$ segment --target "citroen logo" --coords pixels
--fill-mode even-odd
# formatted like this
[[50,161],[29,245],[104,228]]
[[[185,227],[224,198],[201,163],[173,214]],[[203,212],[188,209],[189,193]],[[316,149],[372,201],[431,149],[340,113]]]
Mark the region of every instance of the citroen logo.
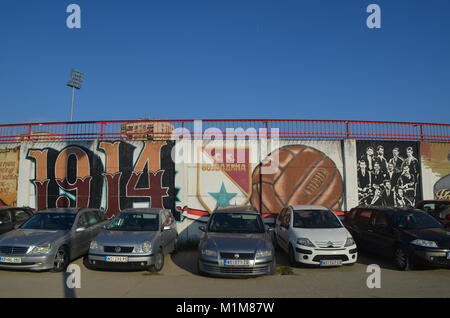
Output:
[[121,253],[121,248],[122,247],[119,246],[115,247],[115,252],[119,253],[120,251]]
[[239,254],[234,254],[235,259],[236,258],[239,258]]
[[333,243],[330,241],[328,242],[327,243],[328,247],[333,247]]

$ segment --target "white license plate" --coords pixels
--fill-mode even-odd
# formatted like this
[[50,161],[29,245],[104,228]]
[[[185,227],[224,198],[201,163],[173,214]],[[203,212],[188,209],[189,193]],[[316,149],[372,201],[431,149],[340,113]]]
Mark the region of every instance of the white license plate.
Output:
[[341,266],[342,264],[342,260],[321,260],[320,262],[320,266]]
[[105,261],[108,262],[128,262],[128,257],[122,256],[105,256]]
[[21,258],[13,257],[0,257],[0,262],[3,263],[21,263]]
[[234,259],[224,259],[223,261],[223,265],[226,266],[250,266],[250,260]]

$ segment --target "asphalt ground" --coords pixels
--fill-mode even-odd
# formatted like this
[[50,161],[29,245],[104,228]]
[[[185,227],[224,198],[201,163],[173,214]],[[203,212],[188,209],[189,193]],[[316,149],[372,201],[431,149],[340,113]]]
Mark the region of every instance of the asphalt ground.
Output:
[[[241,297],[245,298],[326,297],[375,297],[379,298],[398,297],[450,297],[450,269],[422,269],[404,272],[396,270],[391,262],[374,255],[360,253],[356,264],[352,266],[317,268],[294,267],[290,274],[286,255],[278,250],[277,255],[277,263],[288,273],[254,278],[216,278],[199,276],[196,269],[196,251],[184,251],[172,256],[166,256],[164,269],[158,274],[142,271],[120,271],[90,270],[85,267],[81,258],[71,262],[80,266],[81,271],[80,288],[69,289],[66,284],[69,273],[33,272],[0,270],[0,297],[21,297],[84,298],[88,297],[115,298],[131,297],[136,298],[146,297],[155,298],[198,298],[221,297],[230,298]],[[381,267],[380,288],[367,288],[367,282],[369,275],[366,268],[371,264],[377,264]]]

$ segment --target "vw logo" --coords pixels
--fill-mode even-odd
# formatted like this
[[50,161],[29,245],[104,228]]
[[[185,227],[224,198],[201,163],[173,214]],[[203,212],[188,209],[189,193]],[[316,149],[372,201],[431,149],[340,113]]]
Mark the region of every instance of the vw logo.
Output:
[[235,259],[236,258],[239,258],[239,254],[234,254]]
[[120,246],[116,246],[118,247],[115,247],[115,252],[119,253],[121,251],[121,247]]

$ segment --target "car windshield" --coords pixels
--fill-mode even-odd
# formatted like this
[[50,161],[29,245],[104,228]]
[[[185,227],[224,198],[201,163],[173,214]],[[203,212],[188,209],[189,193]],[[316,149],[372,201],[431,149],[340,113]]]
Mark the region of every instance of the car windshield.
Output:
[[443,226],[436,219],[426,213],[422,212],[414,211],[409,211],[405,212],[402,212],[395,215],[395,226],[399,228],[408,229],[413,229],[434,228],[440,228]]
[[158,214],[150,213],[141,213],[137,212],[129,213],[128,212],[117,215],[106,227],[107,230],[118,231],[157,231],[159,227],[159,218]]
[[53,230],[70,230],[74,222],[76,215],[71,213],[38,213],[33,215],[30,219],[20,226],[21,229],[30,229]]
[[298,210],[294,212],[293,227],[298,228],[339,228],[343,227],[341,223],[338,219],[334,213],[328,210]]
[[211,216],[211,218],[208,229],[209,232],[215,232],[238,233],[264,233],[265,231],[264,225],[262,221],[260,216],[256,214],[242,213],[216,213]]

